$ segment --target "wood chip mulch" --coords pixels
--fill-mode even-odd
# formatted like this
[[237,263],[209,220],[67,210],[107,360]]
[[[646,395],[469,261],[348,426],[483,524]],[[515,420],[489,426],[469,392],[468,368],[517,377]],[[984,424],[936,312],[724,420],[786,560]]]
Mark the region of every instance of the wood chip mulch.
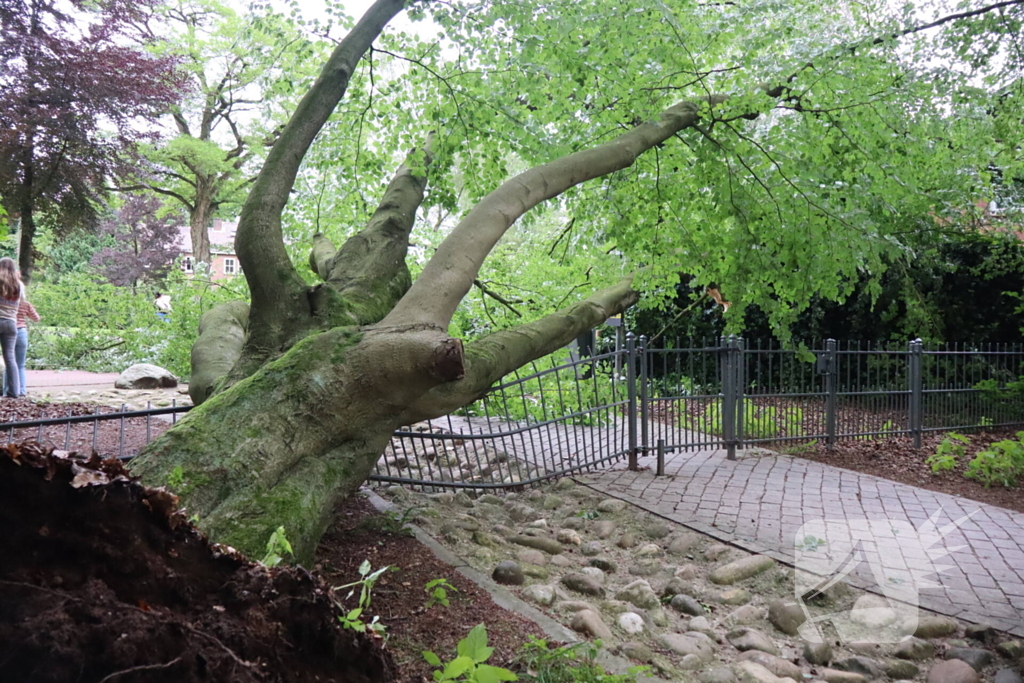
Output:
[[993,431],[966,434],[971,443],[956,470],[934,474],[925,462],[944,438],[944,434],[935,433],[923,435],[921,450],[915,450],[909,438],[845,441],[838,442],[831,451],[820,443],[809,449],[792,448],[789,452],[794,456],[864,473],[926,489],[954,495],[1024,513],[1024,488],[987,487],[962,475],[973,455],[995,441],[1015,437],[1015,431]]
[[[383,518],[363,496],[357,494],[337,507],[334,526],[324,536],[316,556],[316,573],[332,587],[357,581],[359,564],[368,559],[374,570],[384,566],[393,567],[381,577],[372,593],[372,601],[366,621],[376,614],[387,628],[388,639],[386,647],[391,650],[403,681],[415,682],[432,681],[432,668],[423,659],[422,650],[434,651],[444,662],[454,658],[457,644],[475,624],[486,623],[490,646],[496,649],[488,664],[508,667],[531,635],[543,638],[543,633],[536,624],[495,604],[488,593],[435,557],[431,550],[412,537],[384,530]],[[449,595],[450,606],[425,607],[428,597],[424,588],[427,582],[444,577],[458,592]],[[351,608],[356,606],[358,593],[345,604]]]

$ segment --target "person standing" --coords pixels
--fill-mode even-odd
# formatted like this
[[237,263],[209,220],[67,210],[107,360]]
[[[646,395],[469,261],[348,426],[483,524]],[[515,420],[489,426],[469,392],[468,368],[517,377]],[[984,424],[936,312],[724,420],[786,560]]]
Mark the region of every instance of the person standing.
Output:
[[9,381],[4,382],[4,396],[11,398],[18,398],[22,393],[16,353],[17,333],[17,317],[24,294],[24,287],[19,276],[17,266],[13,259],[6,257],[0,259],[0,345]]
[[[23,298],[19,307],[17,318],[17,333],[15,351],[17,366],[17,372],[20,382],[20,392],[19,396],[23,397],[27,394],[26,371],[26,364],[28,340],[28,321],[39,322],[40,318],[35,308],[27,299]],[[9,374],[5,369],[4,378],[4,394],[8,393]]]
[[154,304],[157,310],[157,314],[160,319],[166,322],[169,322],[169,316],[172,310],[171,305],[171,300],[169,294],[157,292]]

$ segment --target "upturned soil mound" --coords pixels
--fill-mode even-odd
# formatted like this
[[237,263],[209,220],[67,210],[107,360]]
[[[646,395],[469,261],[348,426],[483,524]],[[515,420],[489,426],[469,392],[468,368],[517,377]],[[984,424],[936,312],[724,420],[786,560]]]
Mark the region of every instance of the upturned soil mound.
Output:
[[325,587],[302,569],[272,570],[251,563],[230,549],[207,542],[176,509],[177,499],[165,491],[137,485],[117,461],[87,460],[32,443],[0,449],[0,681],[105,683],[146,682],[322,682],[368,683],[395,679],[392,658],[370,637],[340,629],[335,607]]

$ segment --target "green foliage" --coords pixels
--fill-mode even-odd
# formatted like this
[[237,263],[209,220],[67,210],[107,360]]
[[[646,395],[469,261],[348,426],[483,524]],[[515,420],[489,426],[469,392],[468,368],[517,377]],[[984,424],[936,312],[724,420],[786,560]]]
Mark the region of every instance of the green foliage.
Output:
[[934,453],[926,459],[926,463],[934,474],[955,469],[958,458],[963,457],[965,453],[965,446],[970,444],[969,438],[951,431],[941,442]]
[[456,588],[448,582],[446,578],[438,578],[427,582],[424,589],[428,596],[426,607],[428,610],[436,605],[440,605],[446,607],[450,606],[450,602],[448,598],[449,592],[453,593],[458,592]]
[[294,556],[292,547],[286,536],[284,526],[279,526],[271,535],[266,546],[266,553],[260,563],[268,567],[277,567],[283,560],[286,555]]
[[503,681],[515,681],[519,678],[510,670],[485,664],[492,654],[494,649],[487,646],[488,638],[485,625],[481,623],[471,629],[467,636],[457,644],[457,657],[445,663],[434,653],[426,650],[422,653],[425,660],[433,667],[439,667],[433,674],[434,682],[439,683],[446,681],[463,681],[467,683],[499,683]]
[[190,351],[197,335],[199,317],[213,306],[226,301],[249,298],[246,282],[240,277],[217,283],[191,278],[175,269],[160,288],[171,296],[173,312],[166,323],[156,316],[153,304],[154,291],[140,289],[136,291],[97,281],[86,272],[68,273],[55,282],[41,281],[30,286],[28,296],[42,317],[42,321],[31,329],[28,353],[28,366],[39,369],[78,369],[102,372],[119,371],[134,363],[147,362],[166,368],[179,377],[187,378],[190,372]]
[[334,587],[333,591],[351,589],[342,601],[346,601],[353,596],[358,587],[359,593],[357,606],[349,611],[341,602],[336,603],[343,610],[343,614],[339,616],[339,620],[344,628],[359,632],[366,632],[377,637],[383,637],[387,627],[379,621],[379,615],[375,615],[369,623],[363,621],[363,615],[371,603],[371,593],[376,582],[382,574],[391,568],[387,565],[373,572],[369,560],[365,560],[360,566],[358,570],[360,577],[357,581],[339,586]]
[[526,673],[522,676],[522,680],[537,683],[635,683],[637,677],[650,669],[645,666],[633,666],[625,674],[617,675],[606,672],[603,667],[596,662],[596,657],[600,649],[600,644],[588,641],[560,647],[552,647],[545,640],[532,638],[523,648],[518,658]]
[[[615,379],[613,369],[604,367],[600,362],[555,370],[548,370],[536,377],[517,382],[514,375],[504,378],[509,385],[462,409],[457,413],[471,416],[484,415],[515,421],[542,422],[568,416],[568,424],[591,426],[607,424],[613,419],[616,408],[597,408],[625,402],[626,387]],[[559,352],[549,358],[553,366],[563,362],[568,355]],[[527,376],[530,370],[523,368],[517,376]],[[584,378],[583,373],[593,367],[592,376]]]
[[[759,405],[750,399],[743,399],[743,433],[746,438],[757,439],[768,439],[776,437],[797,437],[804,435],[803,426],[804,414],[802,408],[796,405],[783,406]],[[698,429],[707,430],[713,434],[723,434],[723,420],[722,401],[719,399],[709,404],[700,416],[696,417],[685,414],[681,418],[684,426],[688,429]]]
[[177,465],[172,470],[168,477],[167,484],[172,490],[179,490],[185,485],[184,471],[182,465]]
[[366,517],[358,524],[357,528],[378,533],[410,537],[415,535],[413,530],[408,526],[412,519],[421,508],[413,506],[403,511],[400,515],[390,509],[380,514]]
[[997,485],[1008,487],[1015,487],[1024,473],[1024,432],[1017,432],[1017,440],[1008,439],[993,443],[988,449],[978,452],[968,465],[964,476],[977,480],[986,487]]

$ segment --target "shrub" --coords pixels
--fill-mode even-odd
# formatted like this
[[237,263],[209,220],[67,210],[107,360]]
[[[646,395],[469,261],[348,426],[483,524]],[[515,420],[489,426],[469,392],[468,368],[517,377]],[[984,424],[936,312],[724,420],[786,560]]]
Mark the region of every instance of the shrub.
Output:
[[993,443],[989,448],[976,454],[965,471],[964,476],[977,480],[986,487],[997,484],[1007,487],[1012,487],[1016,486],[1020,477],[1024,475],[1024,432],[1018,432],[1018,441],[1009,439]]
[[951,431],[941,442],[934,453],[925,460],[933,473],[937,473],[954,469],[957,464],[957,458],[965,456],[965,446],[969,444],[969,438]]

